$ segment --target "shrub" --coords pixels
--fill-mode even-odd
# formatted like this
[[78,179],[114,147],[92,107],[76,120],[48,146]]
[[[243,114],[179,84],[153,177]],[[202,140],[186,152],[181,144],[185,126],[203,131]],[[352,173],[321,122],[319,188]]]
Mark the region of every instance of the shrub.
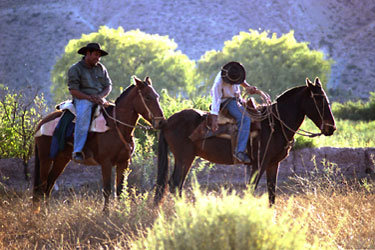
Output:
[[368,101],[366,102],[360,101],[349,101],[345,103],[341,103],[335,102],[332,106],[332,110],[336,118],[347,119],[357,121],[361,120],[364,121],[371,121],[375,120],[375,92],[370,92],[370,97]]
[[[47,107],[45,103],[43,94],[38,94],[38,90],[31,99],[27,98],[22,91],[20,92],[12,91],[5,87],[0,87],[0,107],[0,158],[21,158],[25,166],[33,153],[34,131],[36,126],[42,115],[46,113]],[[27,88],[28,91],[31,91]]]
[[262,199],[256,199],[248,191],[243,198],[233,193],[229,194],[225,193],[220,197],[211,194],[205,195],[200,192],[199,188],[195,188],[193,202],[186,197],[177,200],[175,205],[176,213],[172,218],[167,218],[163,213],[156,221],[151,229],[149,229],[146,235],[133,243],[132,249],[171,249],[175,250],[182,249],[213,249],[217,250],[224,249],[312,249],[316,247],[308,243],[306,239],[306,228],[302,227],[303,221],[302,216],[298,219],[293,217],[292,214],[287,212],[281,215],[275,217],[274,210],[268,207],[268,202],[264,195]]

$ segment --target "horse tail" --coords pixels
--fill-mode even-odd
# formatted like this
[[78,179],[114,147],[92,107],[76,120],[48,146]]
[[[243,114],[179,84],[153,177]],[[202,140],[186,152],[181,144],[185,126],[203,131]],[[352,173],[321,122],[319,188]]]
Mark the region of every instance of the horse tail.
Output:
[[158,153],[158,168],[157,177],[156,190],[154,200],[154,205],[157,206],[161,201],[164,195],[166,186],[167,185],[169,169],[168,162],[168,144],[165,138],[163,130],[162,129],[159,136]]
[[40,185],[41,184],[40,177],[40,162],[39,158],[38,149],[37,143],[36,142],[34,148],[35,153],[34,168],[34,196],[37,189]]

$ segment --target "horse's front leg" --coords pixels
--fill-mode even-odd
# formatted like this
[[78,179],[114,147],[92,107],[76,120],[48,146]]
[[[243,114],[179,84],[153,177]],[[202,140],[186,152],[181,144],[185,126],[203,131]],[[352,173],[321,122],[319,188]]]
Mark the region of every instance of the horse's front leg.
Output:
[[120,198],[120,196],[124,188],[125,188],[124,183],[124,173],[127,168],[128,168],[130,159],[126,159],[128,160],[121,161],[121,162],[116,164],[116,190],[117,198]]
[[279,163],[276,163],[269,166],[266,171],[267,181],[267,186],[269,198],[269,202],[270,206],[274,205],[275,204],[276,192],[277,176],[279,165]]
[[109,203],[109,199],[111,192],[111,180],[112,170],[112,166],[108,161],[107,163],[103,163],[101,166],[102,172],[103,190],[104,200],[104,206],[103,211],[106,212],[108,211]]

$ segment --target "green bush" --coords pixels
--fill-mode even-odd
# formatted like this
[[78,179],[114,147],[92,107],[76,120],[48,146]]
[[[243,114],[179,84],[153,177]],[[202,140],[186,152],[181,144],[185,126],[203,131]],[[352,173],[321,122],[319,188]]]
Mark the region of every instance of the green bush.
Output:
[[[37,124],[43,115],[46,113],[47,109],[43,94],[38,95],[36,92],[33,98],[27,98],[23,91],[20,92],[12,91],[5,87],[0,86],[0,154],[0,158],[21,158],[25,166],[33,153],[34,137],[34,131]],[[24,88],[29,92],[30,88]],[[28,92],[26,96],[31,96]]]
[[161,89],[166,88],[170,94],[175,95],[180,92],[186,96],[193,92],[193,84],[196,78],[195,67],[195,62],[190,60],[187,56],[176,50],[178,45],[166,36],[152,35],[136,30],[124,32],[123,28],[113,29],[102,26],[98,31],[88,34],[83,34],[80,39],[74,39],[69,41],[61,58],[58,59],[52,70],[52,82],[51,91],[54,96],[54,100],[57,102],[70,98],[67,85],[67,72],[70,66],[80,60],[82,55],[77,54],[78,49],[91,42],[98,42],[102,45],[103,49],[109,52],[108,56],[102,57],[102,61],[108,70],[113,83],[113,89],[109,97],[113,99],[117,97],[130,83],[131,76],[136,75],[142,79],[146,76],[150,76],[153,82],[155,89],[160,93]]
[[370,97],[368,101],[367,102],[359,101],[349,101],[345,103],[340,103],[336,102],[332,104],[332,109],[333,113],[336,118],[352,120],[357,121],[361,120],[364,121],[374,121],[375,119],[375,92],[370,92]]
[[310,50],[307,42],[297,42],[294,37],[294,32],[292,31],[279,37],[275,33],[270,36],[268,32],[264,32],[260,33],[250,29],[249,32],[242,32],[238,35],[233,37],[231,41],[226,41],[222,51],[209,51],[201,57],[198,63],[198,71],[203,82],[200,88],[200,92],[209,93],[209,90],[217,73],[224,64],[229,61],[238,61],[242,63],[246,69],[247,73],[247,81],[252,84],[269,93],[273,97],[283,92],[288,88],[296,86],[303,85],[306,77],[312,78],[319,77],[324,85],[327,83],[333,61],[329,59],[324,59],[323,53],[318,51]]
[[304,148],[312,148],[316,147],[315,143],[314,142],[311,138],[299,135],[296,135],[295,137],[295,141],[294,145],[292,149],[294,150]]
[[[220,197],[213,194],[205,195],[200,192],[198,188],[194,188],[194,198],[190,198],[184,197],[176,200],[175,209],[176,209],[175,216],[168,218],[162,213],[145,236],[132,243],[132,249],[162,249],[166,250],[193,249],[212,249],[216,250],[225,249],[298,249],[317,249],[318,247],[308,243],[306,234],[307,228],[303,226],[303,218],[295,218],[291,211],[275,216],[275,210],[268,207],[268,201],[264,195],[262,199],[254,198],[248,191],[243,198],[233,193],[229,194],[225,193]],[[324,249],[324,244],[319,247]]]

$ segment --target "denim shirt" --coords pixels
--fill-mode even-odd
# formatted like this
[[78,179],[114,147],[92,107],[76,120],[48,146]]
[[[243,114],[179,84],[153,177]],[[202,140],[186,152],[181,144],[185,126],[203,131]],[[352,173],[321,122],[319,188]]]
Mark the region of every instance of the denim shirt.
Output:
[[99,94],[101,92],[108,86],[112,84],[111,80],[105,67],[103,64],[99,63],[94,67],[90,68],[85,64],[84,59],[71,66],[68,72],[68,84],[69,90],[78,90],[86,94],[91,95]]

